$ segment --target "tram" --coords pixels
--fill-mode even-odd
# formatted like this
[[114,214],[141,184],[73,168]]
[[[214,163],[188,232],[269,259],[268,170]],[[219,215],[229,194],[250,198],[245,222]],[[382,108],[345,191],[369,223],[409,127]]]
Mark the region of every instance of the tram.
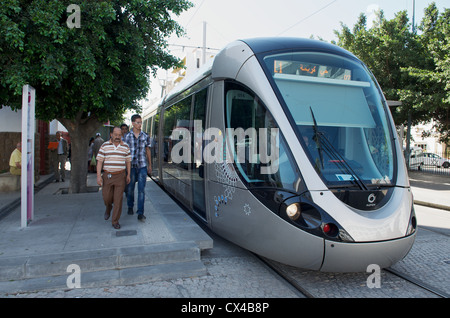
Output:
[[256,38],[232,42],[223,49],[193,77],[184,80],[162,99],[157,108],[144,115],[144,130],[152,137],[152,178],[216,233],[242,247],[267,258],[299,268],[332,272],[363,272],[373,263],[384,269],[404,258],[412,247],[416,233],[416,219],[406,167],[392,117],[382,92],[374,76],[360,60],[348,51],[331,44],[315,40],[294,38]]

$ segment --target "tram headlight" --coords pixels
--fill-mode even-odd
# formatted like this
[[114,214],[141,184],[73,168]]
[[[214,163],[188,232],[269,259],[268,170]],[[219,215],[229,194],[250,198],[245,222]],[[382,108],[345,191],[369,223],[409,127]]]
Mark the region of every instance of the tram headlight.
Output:
[[319,227],[322,223],[321,216],[320,212],[312,205],[308,203],[301,202],[296,198],[291,198],[284,202],[281,207],[280,216],[298,226],[305,229],[315,229]]
[[282,218],[303,230],[312,234],[329,240],[343,242],[354,242],[354,241],[350,234],[346,232],[342,226],[319,206],[312,201],[307,192],[299,196],[294,196],[287,199],[281,203],[279,214]]
[[301,211],[300,204],[298,203],[293,203],[286,207],[286,213],[290,219],[294,221],[298,219],[300,217]]

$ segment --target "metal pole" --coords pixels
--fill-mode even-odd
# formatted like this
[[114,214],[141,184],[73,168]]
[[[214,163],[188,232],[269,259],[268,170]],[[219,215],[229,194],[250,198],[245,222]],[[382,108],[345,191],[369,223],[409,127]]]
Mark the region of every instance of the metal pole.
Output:
[[203,21],[203,39],[202,56],[202,65],[205,64],[206,60],[206,21]]
[[[411,151],[410,147],[411,129],[411,112],[410,105],[408,105],[408,119],[407,128],[406,145],[405,156],[407,168],[409,169],[410,157]],[[413,0],[413,5],[412,24],[412,30],[413,36],[415,33],[415,0]]]
[[406,150],[405,157],[406,161],[407,169],[409,169],[410,159],[411,149],[410,145],[411,131],[411,110],[408,110],[408,120],[407,129],[406,146]]
[[29,221],[34,220],[34,178],[35,180],[34,171],[34,144],[35,122],[35,89],[29,85],[24,85],[22,95],[22,139],[21,185],[21,227],[23,228],[27,227]]

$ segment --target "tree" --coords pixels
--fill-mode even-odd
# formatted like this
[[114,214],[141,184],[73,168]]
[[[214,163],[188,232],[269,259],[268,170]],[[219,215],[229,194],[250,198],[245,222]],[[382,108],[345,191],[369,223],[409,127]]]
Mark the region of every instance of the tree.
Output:
[[420,37],[427,53],[425,57],[428,60],[425,67],[418,67],[414,65],[405,69],[421,88],[421,93],[412,100],[419,110],[428,114],[435,122],[435,128],[440,134],[441,138],[441,142],[450,143],[450,9],[446,9],[440,16],[436,5],[433,3],[425,9],[425,15],[418,29],[423,32]]
[[178,15],[193,5],[186,0],[116,0],[102,1],[78,0],[76,6],[69,6],[75,1],[45,0],[5,0],[0,8],[0,105],[7,105],[14,109],[21,108],[21,89],[26,83],[36,88],[36,117],[45,120],[57,119],[66,127],[72,137],[72,160],[71,191],[76,193],[86,191],[86,162],[89,139],[104,122],[120,118],[127,109],[139,110],[138,101],[147,95],[151,74],[155,75],[158,67],[167,69],[181,63],[167,51],[167,38],[174,33],[180,37],[183,33],[182,28],[171,18]]
[[410,27],[408,20],[406,11],[402,11],[396,14],[395,18],[389,21],[385,19],[383,12],[381,10],[378,14],[378,22],[374,24],[371,28],[367,29],[365,15],[361,14],[358,21],[353,28],[353,33],[344,24],[342,32],[334,31],[338,38],[338,45],[342,46],[350,51],[360,58],[371,70],[377,79],[387,99],[398,100],[399,98],[398,90],[404,87],[406,78],[403,75],[402,68],[410,66],[410,61],[414,60],[417,44],[413,36],[408,30]]
[[393,20],[387,20],[381,11],[378,17],[378,22],[371,27],[367,28],[365,15],[361,14],[352,31],[346,26],[341,24],[342,31],[334,31],[338,38],[337,44],[351,51],[357,56],[371,69],[378,81],[387,99],[401,100],[404,106],[396,108],[393,112],[394,119],[397,124],[406,123],[409,114],[413,124],[435,120],[442,137],[442,141],[448,141],[449,135],[449,128],[450,86],[449,82],[450,68],[449,52],[450,42],[450,10],[446,9],[443,15],[439,15],[436,5],[432,3],[425,11],[425,15],[419,28],[423,32],[419,34],[412,31],[406,11],[398,12]]

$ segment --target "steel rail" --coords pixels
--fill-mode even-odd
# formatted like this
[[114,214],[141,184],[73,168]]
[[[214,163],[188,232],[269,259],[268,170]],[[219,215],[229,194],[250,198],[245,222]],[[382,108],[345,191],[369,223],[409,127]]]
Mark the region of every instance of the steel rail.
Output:
[[428,291],[442,298],[450,298],[449,294],[443,291],[413,277],[407,274],[399,272],[399,271],[392,268],[384,268],[384,270],[411,283]]

